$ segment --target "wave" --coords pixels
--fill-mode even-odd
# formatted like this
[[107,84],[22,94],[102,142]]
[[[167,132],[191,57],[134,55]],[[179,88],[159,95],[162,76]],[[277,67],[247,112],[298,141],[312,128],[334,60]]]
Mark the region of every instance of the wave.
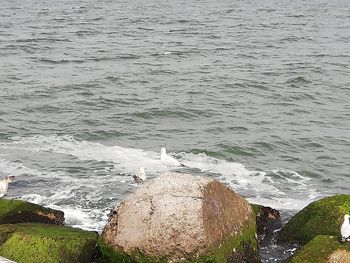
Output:
[[[0,169],[2,174],[7,175],[16,175],[16,180],[10,187],[8,194],[8,198],[20,199],[31,202],[51,208],[60,210],[65,213],[65,223],[71,226],[93,231],[101,231],[107,220],[108,213],[118,200],[115,198],[104,198],[105,189],[104,181],[98,180],[98,176],[92,176],[87,178],[75,177],[61,171],[53,172],[42,171],[27,167],[19,161],[9,161],[0,157]],[[109,185],[116,185],[122,183],[130,187],[133,185],[133,180],[124,176],[117,176],[106,176],[105,180],[107,180]]]
[[[6,160],[6,155],[0,156],[0,170],[4,173],[19,176],[28,176],[42,178],[48,185],[54,181],[56,185],[55,190],[47,191],[40,191],[35,195],[24,188],[22,194],[18,193],[16,197],[42,204],[65,211],[68,224],[88,229],[101,230],[105,222],[107,210],[121,200],[124,196],[135,188],[131,175],[135,173],[141,165],[145,168],[150,178],[157,176],[168,170],[160,161],[158,152],[118,146],[108,146],[97,142],[79,141],[71,136],[53,136],[13,137],[11,142],[0,142],[0,148],[3,153],[14,151],[27,152],[33,156],[43,154],[52,155],[53,159],[55,155],[59,154],[59,167],[64,167],[59,171],[42,171],[43,168],[37,169],[26,167],[22,162]],[[197,175],[203,175],[210,176],[226,184],[234,190],[244,196],[251,202],[270,206],[279,209],[299,210],[312,201],[320,197],[320,192],[312,188],[311,179],[296,172],[282,169],[274,169],[263,171],[248,170],[245,165],[227,160],[213,157],[204,152],[194,151],[188,152],[171,153],[188,167],[177,171],[191,173]],[[71,163],[77,163],[82,162],[81,166],[92,166],[87,175],[72,174],[69,169],[64,170],[65,157]],[[42,188],[46,188],[44,182]]]
[[[91,231],[96,231],[101,232],[108,219],[108,213],[110,212],[110,208],[106,210],[100,209],[83,208],[79,205],[55,205],[57,194],[49,198],[38,194],[27,194],[20,197],[20,199],[34,203],[49,207],[50,208],[60,210],[64,212],[65,218],[65,224],[74,227],[76,227]],[[62,198],[66,198],[69,196],[65,195],[68,191],[62,191]]]

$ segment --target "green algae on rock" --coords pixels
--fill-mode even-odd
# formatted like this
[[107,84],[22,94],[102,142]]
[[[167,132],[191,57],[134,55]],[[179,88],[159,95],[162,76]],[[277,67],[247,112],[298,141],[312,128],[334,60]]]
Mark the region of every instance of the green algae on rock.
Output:
[[[182,263],[234,263],[253,262],[251,263],[260,262],[259,257],[256,252],[256,243],[251,243],[242,241],[240,245],[240,249],[234,250],[235,253],[231,253],[231,255],[224,259],[217,256],[223,252],[219,250],[215,251],[214,249],[212,254],[208,253],[208,255],[202,255],[196,258],[190,259],[184,259],[175,262]],[[161,258],[150,257],[143,254],[139,251],[134,251],[129,254],[125,253],[120,249],[115,249],[109,246],[102,240],[98,241],[99,259],[95,262],[100,263],[115,263],[119,262],[128,263],[168,263],[169,259],[165,257]]]
[[280,236],[282,240],[296,240],[303,244],[309,241],[317,235],[330,235],[339,236],[340,227],[343,221],[345,214],[350,212],[350,195],[343,194],[328,197],[321,199],[310,204],[300,211],[282,228]]
[[318,235],[301,248],[297,253],[285,262],[292,263],[346,263],[350,262],[350,242],[343,243],[339,241],[337,237],[328,235]]
[[15,224],[7,224],[5,225],[0,225],[0,245],[4,243],[8,238],[10,236],[18,229],[18,226]]
[[64,213],[61,211],[53,209],[43,207],[39,205],[24,201],[18,200],[0,199],[0,224],[8,224],[21,223],[34,222],[48,224],[55,224],[59,225],[63,224],[64,220]]
[[165,258],[161,259],[157,258],[145,257],[140,251],[136,251],[136,250],[132,253],[128,254],[124,252],[120,249],[117,249],[113,248],[107,244],[106,243],[102,238],[100,238],[97,243],[98,254],[98,258],[97,262],[100,263],[112,263],[116,262],[131,263],[135,263],[139,262],[146,263],[166,263],[167,259]]
[[[237,263],[249,262],[251,263],[260,262],[257,247],[257,242],[255,238],[256,231],[254,227],[250,229],[246,229],[242,235],[238,237],[232,237],[228,238],[218,247],[213,246],[213,247],[209,249],[207,253],[198,257],[189,255],[187,259],[175,261],[170,260],[171,262],[186,263],[224,263],[228,262]],[[128,263],[168,263],[169,259],[166,257],[157,258],[143,254],[140,250],[135,250],[126,254],[122,249],[117,249],[113,248],[104,242],[104,240],[100,238],[97,244],[99,257],[98,263],[115,263],[119,262]]]
[[95,250],[95,246],[99,235],[95,232],[86,231],[69,227],[51,225],[49,224],[42,224],[28,223],[26,224],[17,224],[1,225],[0,230],[1,236],[0,255],[6,258],[22,263],[88,263],[92,262],[92,258]]

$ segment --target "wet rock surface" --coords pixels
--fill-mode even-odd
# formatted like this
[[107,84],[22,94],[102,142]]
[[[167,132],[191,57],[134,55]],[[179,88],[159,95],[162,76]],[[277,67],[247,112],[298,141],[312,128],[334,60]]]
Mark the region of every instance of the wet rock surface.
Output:
[[280,212],[277,210],[270,207],[255,204],[251,204],[253,208],[256,215],[256,217],[257,233],[259,242],[262,246],[266,244],[273,238],[274,232],[282,227]]
[[51,224],[62,225],[64,221],[64,213],[61,211],[44,207],[39,205],[24,201],[20,200],[16,200],[0,199],[0,224],[8,224],[21,223],[34,222],[47,224]]

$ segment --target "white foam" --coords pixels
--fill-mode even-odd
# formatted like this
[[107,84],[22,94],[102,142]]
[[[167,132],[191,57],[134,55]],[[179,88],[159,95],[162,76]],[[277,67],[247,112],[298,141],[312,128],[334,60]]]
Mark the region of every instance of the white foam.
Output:
[[69,225],[69,226],[81,228],[85,230],[102,232],[101,231],[106,223],[108,211],[99,210],[95,209],[90,209],[84,208],[77,206],[57,206],[51,205],[49,208],[58,209],[64,212],[65,216],[65,224]]
[[229,174],[235,176],[242,177],[257,173],[256,171],[251,171],[247,170],[243,164],[231,162],[214,158],[209,156],[204,153],[195,154],[191,153],[181,153],[184,157],[184,163],[191,168],[195,168],[199,169],[204,172],[208,172],[215,173],[220,175]]
[[[12,162],[0,157],[0,168],[3,173],[17,176],[17,180],[21,180],[25,176],[31,176],[45,178],[47,182],[47,188],[40,190],[39,188],[37,193],[28,193],[31,189],[24,188],[18,193],[11,196],[11,198],[20,199],[55,209],[65,212],[66,224],[88,230],[101,231],[107,220],[106,214],[109,212],[103,209],[105,208],[93,209],[89,207],[89,201],[98,202],[103,194],[104,187],[96,181],[96,177],[82,178],[76,178],[66,175],[62,172],[42,172],[35,169],[29,168],[19,162]],[[106,180],[111,184],[120,182],[122,177],[124,180],[126,176],[114,176],[108,175]],[[53,188],[51,182],[54,178],[60,180]],[[133,182],[132,178],[125,183]],[[86,208],[81,208],[83,204]],[[45,184],[44,180],[41,184]]]
[[[215,174],[219,175],[219,179],[232,187],[233,189],[238,191],[245,190],[255,191],[257,197],[258,199],[261,193],[268,193],[272,196],[277,197],[281,196],[285,198],[286,194],[280,187],[280,183],[275,181],[272,177],[268,175],[271,172],[248,170],[243,164],[231,162],[210,157],[203,153],[197,154],[188,153],[190,154],[184,154],[185,161],[181,161],[191,167],[200,169],[202,172],[207,173]],[[295,172],[292,172],[293,176],[301,178],[299,181],[287,178],[286,181],[290,181],[297,184],[297,188],[305,189],[305,178]],[[280,171],[285,171],[283,170],[277,170]]]
[[23,163],[17,162],[9,161],[5,159],[1,158],[0,159],[0,169],[1,173],[2,173],[7,176],[7,175],[11,175],[16,176],[28,174],[37,174],[37,171],[33,169],[27,167],[22,164]]
[[297,211],[301,209],[314,200],[304,199],[296,199],[288,197],[280,198],[282,197],[276,198],[273,197],[269,198],[264,198],[260,197],[258,198],[247,198],[247,200],[251,203],[253,203],[271,207],[275,209],[291,210],[295,210]]
[[[31,194],[24,195],[23,199],[67,211],[66,216],[70,224],[88,229],[99,229],[106,222],[100,219],[106,217],[102,208],[93,210],[79,205],[105,195],[105,187],[113,184],[116,188],[121,184],[125,184],[135,186],[131,177],[140,166],[146,167],[147,173],[154,177],[168,169],[160,163],[158,151],[147,151],[140,149],[127,148],[118,146],[107,146],[96,142],[78,141],[70,136],[53,136],[14,137],[12,142],[0,143],[1,150],[12,149],[26,151],[33,153],[61,154],[74,157],[83,161],[108,162],[101,164],[100,168],[96,167],[94,172],[83,178],[60,171],[48,172],[26,167],[21,162],[12,162],[0,157],[0,171],[7,174],[18,175],[28,174],[40,177],[60,179],[61,184],[56,191],[46,196]],[[268,171],[256,171],[247,169],[243,164],[218,159],[209,156],[204,153],[195,154],[182,152],[177,155],[177,159],[192,169],[198,169],[204,175],[216,176],[218,180],[224,182],[240,193],[249,193],[248,199],[252,202],[284,209],[300,209],[321,195],[310,186],[310,179],[295,172],[279,169],[272,169]],[[91,198],[86,195],[78,196],[76,194],[82,186],[91,193]],[[63,205],[58,202],[75,198],[78,205]],[[290,191],[289,186],[293,186],[293,196],[290,196]],[[83,197],[87,200],[79,200]]]
[[67,176],[64,172],[60,171],[50,172],[45,171],[41,171],[25,166],[22,162],[14,161],[10,161],[3,158],[0,158],[0,171],[5,175],[12,175],[17,177],[26,176],[31,175],[29,176],[34,176],[46,178],[57,178],[63,180],[65,179],[70,182],[75,180],[78,181],[78,179]]
[[[96,180],[96,177],[91,177],[87,178],[83,177],[76,177],[68,174],[62,171],[49,172],[47,171],[40,171],[36,169],[30,168],[24,165],[23,163],[15,161],[10,161],[0,157],[0,171],[4,176],[11,175],[15,176],[19,178],[27,176],[34,176],[47,179],[57,179],[63,182],[70,183],[85,184],[91,187],[98,187],[94,184]],[[110,182],[119,182],[126,181],[125,176],[113,175],[108,174],[110,170],[101,169],[101,171],[106,171],[106,178]]]
[[[78,141],[70,136],[54,136],[14,137],[13,142],[0,144],[0,148],[6,149],[11,149],[24,150],[34,152],[49,152],[65,154],[74,156],[81,160],[89,160],[109,162],[114,164],[114,171],[121,173],[133,174],[141,166],[146,167],[148,173],[161,173],[166,171],[166,167],[162,165],[159,159],[159,152],[154,152],[131,148],[126,148],[118,146],[108,146],[98,143],[83,141]],[[189,167],[199,169],[204,172],[215,173],[219,175],[225,175],[236,176],[242,178],[255,174],[259,174],[264,176],[265,172],[249,171],[243,164],[230,162],[210,157],[203,153],[196,154],[190,153],[181,153],[183,163]],[[108,172],[109,168],[101,168],[100,172],[103,169]]]
[[[6,144],[5,146],[12,147],[15,145],[23,150],[28,148],[35,152],[39,152],[44,151],[65,154],[74,156],[82,160],[91,160],[109,162],[113,162],[115,171],[119,173],[134,174],[137,169],[141,166],[146,167],[148,173],[157,175],[165,171],[167,168],[160,163],[158,152],[145,151],[140,149],[127,148],[116,146],[108,146],[98,143],[82,141],[80,142],[69,136],[37,136],[25,138],[17,137],[13,138],[15,142]],[[205,173],[210,173],[217,174],[222,181],[232,185],[233,188],[240,189],[248,189],[258,191],[268,191],[272,194],[284,194],[271,184],[264,183],[266,176],[265,172],[252,171],[248,170],[243,164],[231,162],[214,158],[202,153],[198,154],[188,153],[181,153],[183,163],[189,167],[199,169]],[[0,147],[4,146],[0,143]]]
[[[65,213],[65,224],[71,226],[93,231],[101,231],[106,223],[107,219],[107,215],[110,208],[107,210],[101,208],[97,209],[93,209],[89,207],[82,208],[82,204],[86,206],[87,201],[93,196],[96,202],[96,194],[90,193],[83,199],[87,200],[80,200],[76,198],[76,194],[79,188],[78,186],[73,186],[69,187],[62,187],[55,191],[52,195],[25,194],[16,198],[31,202],[51,208],[60,210]],[[75,199],[76,203],[70,204],[60,204],[66,201],[70,201]]]
[[159,167],[158,153],[146,151],[140,149],[126,148],[118,146],[108,146],[98,143],[83,141],[78,141],[70,136],[58,136],[54,135],[52,136],[17,137],[11,138],[15,141],[8,143],[0,143],[0,148],[7,149],[14,149],[33,152],[49,152],[65,154],[74,156],[81,160],[89,160],[110,162],[114,163],[115,171],[122,173],[129,172],[137,170],[139,166],[147,167],[150,172],[159,172]]
[[20,199],[30,202],[41,205],[44,205],[44,201],[47,199],[45,197],[38,194],[25,194],[20,197]]

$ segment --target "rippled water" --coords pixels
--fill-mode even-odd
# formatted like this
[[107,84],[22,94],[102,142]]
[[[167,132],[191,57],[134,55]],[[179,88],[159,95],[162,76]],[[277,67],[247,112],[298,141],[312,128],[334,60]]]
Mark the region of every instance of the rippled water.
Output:
[[0,175],[16,174],[17,180],[10,188],[8,198],[20,198],[64,210],[69,225],[101,231],[111,208],[127,194],[135,190],[131,175],[142,165],[146,167],[149,178],[157,176],[167,169],[159,161],[159,150],[164,147],[189,167],[182,171],[214,177],[228,184],[251,201],[288,210],[292,213],[314,200],[333,193],[349,193],[350,181],[348,165],[350,154],[350,2],[346,0],[327,1],[323,0],[219,1],[206,0],[196,1],[104,1],[0,0]]

